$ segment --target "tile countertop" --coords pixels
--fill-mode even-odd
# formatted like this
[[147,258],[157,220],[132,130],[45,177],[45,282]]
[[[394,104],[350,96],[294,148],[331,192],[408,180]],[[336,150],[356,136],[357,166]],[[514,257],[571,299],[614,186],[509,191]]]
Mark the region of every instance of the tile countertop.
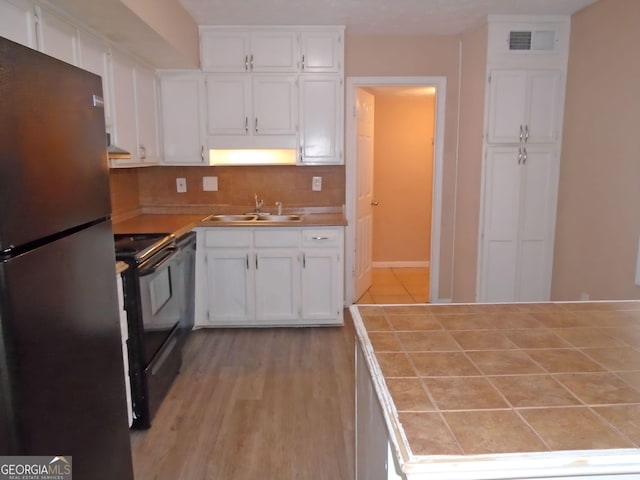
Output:
[[351,307],[357,334],[383,411],[392,447],[401,470],[409,478],[554,478],[577,474],[631,474],[630,479],[640,477],[640,301],[623,302],[445,305],[355,305]]

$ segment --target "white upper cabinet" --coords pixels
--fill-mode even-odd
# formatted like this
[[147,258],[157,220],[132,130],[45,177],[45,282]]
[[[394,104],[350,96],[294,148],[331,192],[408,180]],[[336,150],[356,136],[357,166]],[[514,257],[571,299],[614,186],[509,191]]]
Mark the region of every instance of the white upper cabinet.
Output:
[[307,165],[322,164],[344,164],[343,153],[343,131],[342,124],[343,98],[342,77],[334,75],[305,75],[300,77],[300,120],[299,153],[298,158],[299,164]]
[[110,55],[107,47],[101,39],[83,31],[79,31],[79,49],[80,57],[79,66],[88,71],[100,76],[102,80],[103,98],[104,102],[105,122],[107,130],[111,131],[112,121],[112,112],[110,87]]
[[295,75],[220,75],[207,75],[208,144],[210,148],[240,148],[244,147],[269,148],[295,148],[297,120],[297,79]]
[[343,57],[342,32],[333,30],[331,31],[304,31],[300,33],[300,52],[301,56],[300,65],[300,71],[307,73],[336,73],[342,71]]
[[562,74],[560,70],[531,70],[516,69],[512,70],[494,70],[490,72],[490,90],[489,94],[487,143],[552,143],[560,140],[560,130],[562,103]]
[[0,3],[0,35],[22,45],[35,49],[37,47],[36,40],[34,11],[34,7],[30,2],[19,0],[2,0]]
[[163,163],[171,165],[201,165],[206,164],[205,146],[206,136],[205,130],[206,118],[206,92],[204,75],[199,72],[163,72],[160,76],[160,100],[163,149]]
[[297,57],[298,49],[297,36],[294,31],[245,31],[220,27],[202,27],[201,32],[201,66],[204,71],[215,72],[295,72],[297,68]]
[[111,161],[112,167],[125,167],[158,163],[159,158],[155,71],[136,62],[131,58],[117,50],[113,50],[111,55],[113,100],[113,115],[112,142],[119,147],[131,153],[131,159]]
[[79,36],[78,28],[74,25],[64,20],[47,10],[36,7],[37,28],[37,32],[39,43],[39,50],[46,54],[73,65],[79,65]]

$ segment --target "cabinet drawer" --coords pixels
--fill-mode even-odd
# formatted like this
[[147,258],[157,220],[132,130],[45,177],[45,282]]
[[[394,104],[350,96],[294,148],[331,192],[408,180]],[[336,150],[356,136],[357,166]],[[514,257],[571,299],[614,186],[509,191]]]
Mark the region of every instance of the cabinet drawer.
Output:
[[306,247],[317,247],[334,246],[339,245],[342,237],[342,231],[334,229],[314,229],[312,230],[303,230],[302,237],[302,245]]
[[252,245],[252,230],[245,229],[225,228],[205,232],[205,247],[240,247],[250,248]]
[[298,247],[299,243],[299,229],[286,229],[278,228],[280,229],[262,230],[256,230],[254,238],[256,248],[263,247]]

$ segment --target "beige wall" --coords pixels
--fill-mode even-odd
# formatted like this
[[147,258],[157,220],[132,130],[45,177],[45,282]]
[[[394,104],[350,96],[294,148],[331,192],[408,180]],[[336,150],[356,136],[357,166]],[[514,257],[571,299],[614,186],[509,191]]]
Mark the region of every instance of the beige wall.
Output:
[[451,297],[454,213],[455,170],[457,135],[459,37],[454,36],[390,37],[386,36],[347,36],[345,43],[345,72],[347,76],[446,76],[446,96],[443,184],[440,254],[439,297],[444,298]]
[[588,293],[592,299],[640,298],[640,287],[634,285],[634,276],[640,232],[640,150],[638,141],[640,125],[640,44],[638,34],[640,22],[640,2],[636,0],[601,0],[573,16],[567,85],[552,289],[552,298],[559,300],[578,300],[582,292]]
[[453,280],[453,300],[457,302],[475,302],[480,205],[482,161],[486,64],[487,58],[487,26],[485,25],[465,34],[462,39],[461,66],[460,115],[460,127],[459,154],[457,170],[455,232]]
[[374,180],[374,198],[381,203],[374,209],[372,262],[428,262],[430,253],[431,198],[432,192],[433,146],[435,95],[421,96],[384,95],[375,95]]

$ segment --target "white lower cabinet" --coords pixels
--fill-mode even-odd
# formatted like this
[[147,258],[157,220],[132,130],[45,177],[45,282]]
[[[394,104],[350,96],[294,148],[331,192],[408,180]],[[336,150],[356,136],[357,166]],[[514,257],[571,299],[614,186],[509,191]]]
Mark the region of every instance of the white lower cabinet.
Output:
[[198,242],[196,269],[196,326],[253,326],[343,324],[343,270],[342,265],[343,227],[336,227],[319,229],[287,227],[230,227],[216,228],[197,228]]

